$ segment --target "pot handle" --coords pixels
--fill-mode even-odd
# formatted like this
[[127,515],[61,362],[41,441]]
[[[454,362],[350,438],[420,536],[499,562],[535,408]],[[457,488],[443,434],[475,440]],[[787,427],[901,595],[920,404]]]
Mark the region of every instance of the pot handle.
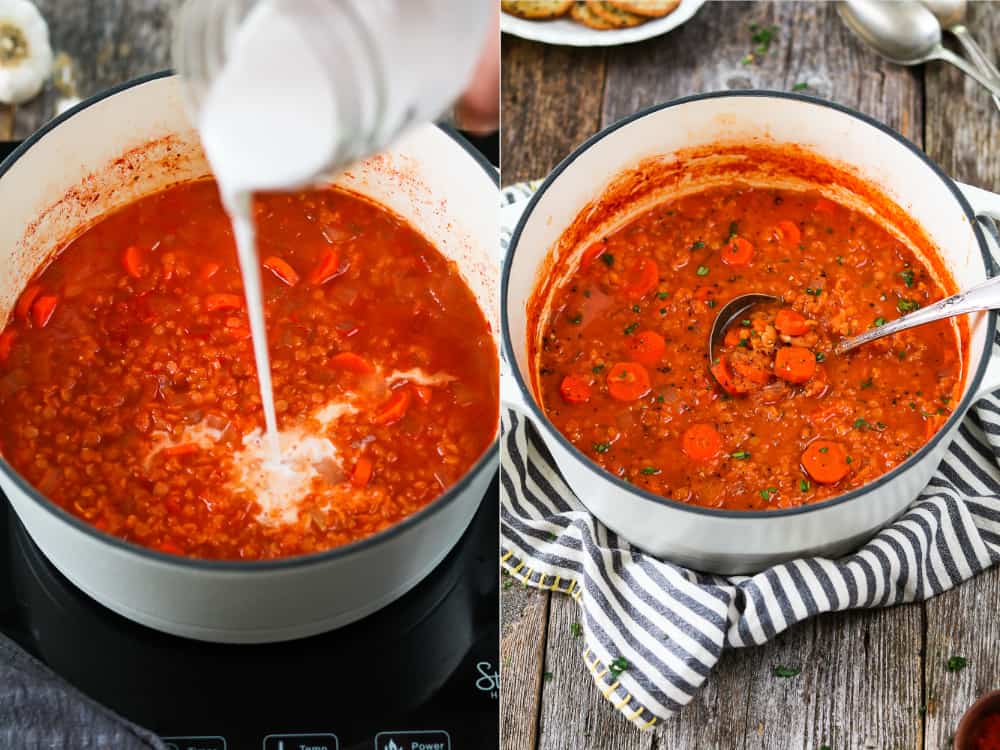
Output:
[[[970,204],[983,232],[988,249],[996,267],[1000,267],[1000,238],[995,221],[1000,222],[1000,195],[964,183],[956,182],[957,186]],[[1000,356],[997,352],[996,339],[998,333],[994,332],[994,346],[983,379],[976,397],[980,398],[1000,388]]]

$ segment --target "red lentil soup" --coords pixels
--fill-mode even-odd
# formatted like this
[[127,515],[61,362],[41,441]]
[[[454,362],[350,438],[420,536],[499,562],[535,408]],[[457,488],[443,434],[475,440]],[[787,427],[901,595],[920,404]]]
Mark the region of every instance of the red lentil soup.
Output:
[[106,532],[161,551],[206,558],[254,560],[316,552],[366,537],[426,506],[467,472],[494,439],[498,418],[498,359],[488,323],[457,269],[399,217],[351,193],[330,189],[258,197],[255,206],[276,409],[287,451],[306,444],[314,454],[297,495],[281,504],[259,481],[251,454],[264,423],[232,229],[211,180],[178,185],[140,200],[101,220],[67,245],[25,288],[0,339],[0,447],[5,458],[33,485],[59,506]]
[[[961,338],[953,323],[939,322],[891,336],[838,357],[832,353],[835,342],[942,298],[946,291],[908,245],[867,216],[812,192],[736,185],[708,189],[656,206],[584,250],[578,269],[554,293],[550,316],[542,323],[536,383],[545,413],[558,430],[604,470],[656,494],[700,506],[740,510],[788,508],[826,499],[863,485],[898,465],[924,444],[950,414],[962,391],[964,360]],[[775,295],[781,302],[757,307],[732,325],[710,363],[706,342],[716,313],[730,298],[753,291]]]

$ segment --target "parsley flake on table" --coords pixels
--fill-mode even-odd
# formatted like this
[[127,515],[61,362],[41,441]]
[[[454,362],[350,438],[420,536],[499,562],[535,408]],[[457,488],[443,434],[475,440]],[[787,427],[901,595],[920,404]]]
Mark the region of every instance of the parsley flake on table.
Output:
[[782,678],[789,678],[797,676],[801,673],[801,668],[795,667],[788,667],[779,665],[774,668],[773,673],[776,676]]
[[954,655],[947,660],[946,667],[948,672],[956,672],[960,671],[968,666],[968,660],[965,656]]
[[795,91],[801,91],[809,88],[809,84],[806,82],[798,82],[793,85],[792,90]]
[[583,628],[579,622],[574,622],[570,624],[570,631],[573,637],[578,638],[582,636],[583,632]]
[[751,41],[757,45],[754,51],[756,54],[763,55],[769,51],[771,44],[777,36],[778,28],[777,26],[760,27],[756,24],[750,24],[751,37]]
[[545,671],[543,674],[543,679],[546,683],[550,681],[554,678],[554,674],[550,671]]

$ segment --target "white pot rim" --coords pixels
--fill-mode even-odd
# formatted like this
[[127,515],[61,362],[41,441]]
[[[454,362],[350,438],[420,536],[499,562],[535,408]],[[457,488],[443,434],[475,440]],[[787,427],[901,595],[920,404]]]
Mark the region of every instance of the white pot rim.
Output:
[[[973,231],[979,247],[987,277],[994,277],[994,262],[974,211],[953,180],[914,143],[878,120],[841,104],[799,93],[764,89],[707,92],[678,98],[642,109],[607,126],[584,141],[555,167],[532,196],[513,231],[501,273],[500,299],[502,354],[507,360],[523,401],[540,427],[575,459],[596,476],[645,501],[699,516],[750,520],[803,515],[819,512],[850,502],[890,482],[929,455],[955,424],[962,420],[975,400],[990,359],[991,345],[986,346],[964,396],[952,414],[929,441],[906,460],[868,484],[821,502],[792,508],[758,511],[741,511],[697,506],[658,495],[622,479],[595,463],[554,427],[542,411],[521,374],[513,349],[508,314],[510,275],[522,232],[538,204],[549,188],[576,159],[607,136],[632,122],[663,110],[703,100],[731,98],[776,98],[796,101],[820,108],[832,109],[852,117],[894,139],[918,157],[948,189],[959,204]],[[997,337],[997,312],[992,310],[988,312],[986,329],[991,341]]]
[[[55,504],[39,492],[28,482],[0,455],[0,468],[20,490],[51,514],[91,537],[125,552],[153,559],[161,563],[192,569],[234,573],[286,570],[324,564],[391,540],[415,526],[422,523],[452,504],[472,482],[479,475],[488,468],[499,447],[499,435],[459,481],[423,508],[389,527],[358,541],[316,553],[268,560],[215,560],[167,554],[103,532]],[[107,98],[137,86],[175,75],[172,70],[164,70],[135,78],[96,93],[49,121],[24,140],[0,165],[0,181],[20,157],[52,130],[87,108]],[[499,189],[499,175],[487,159],[453,128],[438,123],[438,128],[451,138],[475,160]]]

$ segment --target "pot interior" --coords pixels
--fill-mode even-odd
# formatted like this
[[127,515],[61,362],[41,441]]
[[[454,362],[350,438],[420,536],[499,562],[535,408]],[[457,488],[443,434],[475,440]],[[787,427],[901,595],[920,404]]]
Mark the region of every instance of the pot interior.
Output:
[[[576,268],[579,256],[590,243],[628,222],[657,203],[718,185],[738,182],[749,186],[818,191],[876,219],[916,252],[946,290],[956,291],[984,280],[988,274],[979,241],[949,182],[911,147],[876,124],[839,108],[797,97],[747,93],[704,97],[675,103],[623,122],[591,140],[556,169],[524,223],[513,247],[505,302],[510,340],[519,373],[536,397],[537,352],[554,293]],[[988,341],[986,314],[952,320],[966,355],[964,386],[967,392]]]

